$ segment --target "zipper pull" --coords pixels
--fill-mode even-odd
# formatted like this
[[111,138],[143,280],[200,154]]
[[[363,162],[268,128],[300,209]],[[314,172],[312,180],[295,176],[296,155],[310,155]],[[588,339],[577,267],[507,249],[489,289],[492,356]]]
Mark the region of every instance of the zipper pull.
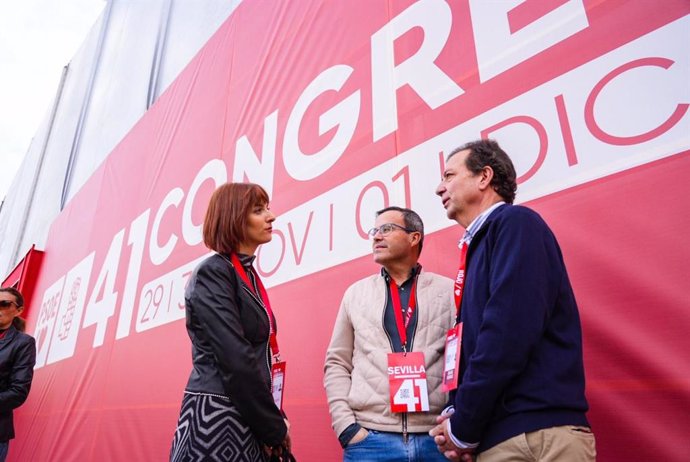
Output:
[[404,444],[408,444],[408,433],[407,428],[408,430],[407,421],[407,413],[404,413],[403,416],[402,422],[403,436],[403,440]]

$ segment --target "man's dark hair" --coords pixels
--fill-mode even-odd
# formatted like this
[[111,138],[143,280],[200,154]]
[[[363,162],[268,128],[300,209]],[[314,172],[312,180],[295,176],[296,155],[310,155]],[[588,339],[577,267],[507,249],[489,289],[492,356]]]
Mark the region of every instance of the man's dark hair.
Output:
[[421,253],[424,239],[424,226],[421,217],[414,211],[410,209],[394,206],[390,206],[376,212],[377,217],[382,214],[389,211],[396,211],[402,213],[405,226],[408,230],[419,232],[421,236],[418,248],[418,257]]
[[477,175],[483,168],[487,166],[491,167],[494,173],[491,184],[494,189],[502,198],[506,203],[513,204],[515,197],[517,188],[516,173],[514,166],[510,158],[501,148],[495,140],[487,139],[482,139],[467,143],[462,146],[455,149],[448,155],[447,160],[459,152],[466,150],[470,151],[465,160],[465,164],[469,171]]

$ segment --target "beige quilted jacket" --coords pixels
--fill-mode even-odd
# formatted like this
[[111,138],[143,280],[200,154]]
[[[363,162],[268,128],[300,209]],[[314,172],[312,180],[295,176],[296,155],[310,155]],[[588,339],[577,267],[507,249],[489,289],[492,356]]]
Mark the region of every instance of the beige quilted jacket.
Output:
[[[390,401],[387,371],[387,355],[392,351],[388,336],[384,330],[383,323],[387,292],[385,280],[379,273],[356,282],[345,293],[335,323],[331,340],[326,355],[324,384],[326,389],[333,428],[337,436],[354,422],[368,429],[392,432],[402,432],[402,414],[390,412]],[[429,395],[430,412],[408,414],[408,432],[426,432],[435,425],[435,418],[442,410],[448,397],[441,390],[441,382],[446,331],[453,325],[455,314],[452,279],[422,271],[417,282],[417,305],[418,321],[411,350],[424,352]]]

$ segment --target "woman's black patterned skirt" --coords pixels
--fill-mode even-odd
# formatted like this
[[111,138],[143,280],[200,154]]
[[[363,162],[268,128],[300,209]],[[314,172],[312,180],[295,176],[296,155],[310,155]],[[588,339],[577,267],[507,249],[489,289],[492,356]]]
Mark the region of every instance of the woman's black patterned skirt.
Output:
[[229,399],[217,396],[185,393],[173,442],[170,455],[170,462],[220,461],[218,462],[263,462],[267,460],[262,447]]

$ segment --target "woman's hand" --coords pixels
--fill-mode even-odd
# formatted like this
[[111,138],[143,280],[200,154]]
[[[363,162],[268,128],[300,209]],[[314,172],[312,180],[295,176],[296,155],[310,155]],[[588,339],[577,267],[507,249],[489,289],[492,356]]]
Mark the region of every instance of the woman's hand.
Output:
[[291,443],[290,428],[290,424],[288,420],[284,419],[285,425],[286,423],[287,430],[284,441],[281,443],[281,447],[285,448],[288,452],[291,452]]
[[271,458],[274,457],[276,458],[270,460],[282,460],[283,452],[291,452],[291,438],[289,430],[290,430],[290,424],[288,420],[284,419],[285,424],[287,429],[284,439],[280,444],[272,447],[270,446],[264,445],[263,449],[267,457]]

